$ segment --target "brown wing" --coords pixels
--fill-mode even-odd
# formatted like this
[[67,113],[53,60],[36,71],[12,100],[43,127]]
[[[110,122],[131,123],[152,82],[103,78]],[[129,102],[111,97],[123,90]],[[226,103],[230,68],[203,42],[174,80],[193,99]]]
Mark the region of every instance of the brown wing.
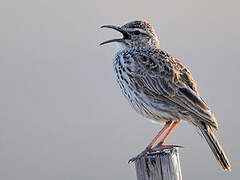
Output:
[[146,52],[146,54],[135,55],[134,59],[141,67],[142,71],[139,71],[138,80],[140,80],[146,90],[156,96],[154,98],[160,98],[164,97],[176,105],[182,108],[195,115],[197,119],[210,125],[217,129],[217,123],[215,117],[207,106],[202,100],[199,95],[197,91],[196,84],[190,73],[180,62],[170,55],[163,51],[159,51],[157,56],[149,56]]

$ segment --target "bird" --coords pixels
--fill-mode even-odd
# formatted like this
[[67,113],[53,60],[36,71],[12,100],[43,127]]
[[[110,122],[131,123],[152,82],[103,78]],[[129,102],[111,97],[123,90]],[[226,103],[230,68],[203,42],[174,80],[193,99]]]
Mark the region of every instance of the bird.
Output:
[[[218,130],[218,124],[213,113],[200,96],[197,87],[196,83],[190,72],[178,59],[171,55],[166,51],[161,49],[159,41],[155,31],[152,25],[145,21],[136,20],[128,23],[122,26],[108,25],[101,26],[101,28],[107,28],[115,30],[121,33],[122,37],[109,40],[101,43],[102,45],[115,42],[118,48],[112,63],[117,83],[118,83],[122,93],[133,109],[144,117],[152,121],[165,124],[161,130],[140,155],[147,154],[155,149],[165,147],[164,143],[171,132],[181,121],[187,121],[199,129],[209,146],[222,169],[227,171],[231,171],[231,165],[223,149],[214,134],[213,129]],[[155,147],[154,146],[165,131],[166,133]],[[136,160],[138,156],[130,160]]]

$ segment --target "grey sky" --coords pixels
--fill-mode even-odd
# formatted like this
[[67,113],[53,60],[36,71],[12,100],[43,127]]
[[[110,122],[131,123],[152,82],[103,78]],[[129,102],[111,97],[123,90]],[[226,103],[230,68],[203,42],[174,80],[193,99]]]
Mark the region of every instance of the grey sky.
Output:
[[186,147],[180,151],[183,179],[219,179],[238,179],[240,166],[239,145],[239,129],[240,125],[239,116],[239,54],[240,24],[239,1],[208,0],[196,1],[189,0],[155,1],[96,1],[81,1],[37,0],[33,1],[27,0],[17,1],[1,1],[0,12],[0,80],[1,84],[0,97],[0,179],[7,180],[45,180],[114,179],[118,180],[127,179],[136,179],[133,164],[127,165],[128,159],[139,153],[151,140],[161,127],[141,117],[133,111],[122,96],[113,76],[112,61],[116,48],[113,43],[100,48],[98,44],[113,37],[119,37],[119,33],[105,29],[99,29],[100,25],[108,24],[121,25],[133,20],[146,20],[154,25],[160,41],[161,47],[169,52],[189,68],[198,85],[199,92],[204,99],[214,112],[219,124],[217,135],[232,164],[232,173],[226,173],[220,169],[205,140],[197,134],[195,128],[183,122],[176,128],[169,138],[166,143],[182,145]]

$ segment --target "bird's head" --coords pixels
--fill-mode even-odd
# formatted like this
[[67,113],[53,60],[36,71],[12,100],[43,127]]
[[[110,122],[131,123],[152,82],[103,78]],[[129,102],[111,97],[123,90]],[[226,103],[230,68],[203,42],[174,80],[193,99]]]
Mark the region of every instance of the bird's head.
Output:
[[120,45],[121,49],[133,48],[138,47],[145,47],[149,46],[151,47],[155,47],[155,48],[159,46],[159,44],[155,31],[152,26],[148,23],[143,21],[132,21],[120,27],[119,26],[107,25],[101,26],[101,28],[110,28],[120,32],[123,36],[122,38],[114,39],[106,41],[100,44],[101,45],[113,42],[117,42],[118,45]]

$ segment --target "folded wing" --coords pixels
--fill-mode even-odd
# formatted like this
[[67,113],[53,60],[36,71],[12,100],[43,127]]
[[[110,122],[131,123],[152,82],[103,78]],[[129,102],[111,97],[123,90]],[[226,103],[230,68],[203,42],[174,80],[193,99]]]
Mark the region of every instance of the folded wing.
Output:
[[204,102],[199,95],[197,91],[196,84],[189,71],[176,59],[172,57],[165,52],[159,50],[159,56],[152,57],[147,54],[140,54],[135,56],[134,59],[136,63],[139,63],[142,71],[136,71],[136,76],[136,81],[140,81],[148,93],[150,92],[154,98],[165,98],[169,100],[169,101],[193,114],[198,120],[204,122],[217,129],[217,123],[215,117],[211,111]]

